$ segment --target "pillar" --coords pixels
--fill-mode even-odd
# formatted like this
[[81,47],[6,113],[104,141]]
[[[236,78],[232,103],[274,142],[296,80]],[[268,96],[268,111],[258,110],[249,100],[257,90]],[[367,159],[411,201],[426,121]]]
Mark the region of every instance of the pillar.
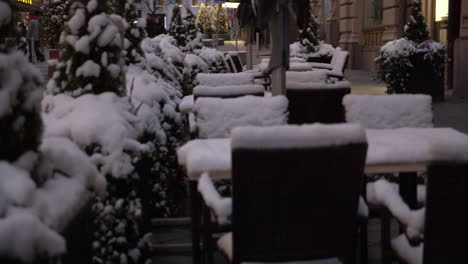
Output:
[[357,0],[339,0],[339,46],[344,49],[350,52],[350,58],[348,62],[348,66],[352,68],[357,68],[360,52],[358,45],[359,41],[359,36],[360,28],[359,24],[358,15],[359,14]]
[[406,19],[404,19],[404,15],[401,13],[403,12],[399,7],[404,4],[405,0],[401,1],[402,0],[383,0],[383,23],[385,27],[385,30],[382,37],[382,41],[385,42],[391,41],[402,37],[402,30],[401,25],[405,23]]
[[455,41],[454,50],[454,67],[453,71],[454,75],[454,91],[455,95],[468,99],[468,34],[468,1],[462,0],[457,1],[461,1],[460,18],[460,32],[459,38]]

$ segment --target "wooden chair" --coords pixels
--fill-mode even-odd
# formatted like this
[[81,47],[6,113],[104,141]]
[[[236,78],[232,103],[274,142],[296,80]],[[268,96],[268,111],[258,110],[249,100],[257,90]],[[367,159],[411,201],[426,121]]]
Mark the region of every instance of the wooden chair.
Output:
[[223,236],[218,243],[222,250],[229,258],[231,263],[305,261],[338,258],[347,263],[354,263],[354,258],[358,200],[361,189],[367,146],[364,130],[359,125],[324,125],[316,124],[307,126],[290,126],[266,128],[245,127],[235,129],[232,134],[232,159],[233,201],[232,232]]
[[[414,95],[402,94],[400,95],[346,95],[343,100],[345,110],[346,122],[359,123],[365,127],[375,129],[414,127],[433,127],[432,105],[430,96],[424,95]],[[364,196],[368,202],[370,210],[369,218],[379,218],[381,222],[382,263],[391,263],[392,255],[390,241],[391,215],[386,209],[382,207],[369,196],[367,194],[371,192],[366,184]],[[413,208],[416,206],[416,175],[413,173],[400,174],[399,180],[400,184],[400,193],[405,197],[411,197],[405,201]],[[367,244],[367,223],[362,223],[361,244]],[[361,255],[367,255],[367,252],[362,252]],[[367,251],[367,246],[362,248]]]
[[351,84],[345,80],[340,82],[331,84],[323,82],[298,84],[287,83],[286,91],[286,95],[289,101],[289,124],[299,124],[319,122],[322,123],[339,123],[345,121],[345,115],[342,100],[344,96],[350,93],[351,89]]
[[265,97],[251,96],[243,96],[243,97],[223,99],[224,98],[200,98],[195,101],[194,109],[194,113],[196,117],[195,121],[197,129],[197,138],[224,138],[229,137],[232,129],[238,126],[245,126],[249,125],[264,126],[284,125],[287,121],[287,116],[288,100],[283,96]]
[[425,217],[423,245],[412,245],[404,234],[393,241],[392,246],[398,255],[405,263],[414,264],[451,264],[468,263],[468,257],[466,253],[468,249],[468,230],[467,226],[468,220],[468,164],[466,161],[462,162],[436,162],[428,167],[427,195]]
[[338,50],[334,51],[333,56],[330,63],[311,63],[313,70],[320,70],[327,71],[327,73],[330,77],[334,77],[339,79],[343,79],[345,70],[349,59],[349,52],[345,51]]

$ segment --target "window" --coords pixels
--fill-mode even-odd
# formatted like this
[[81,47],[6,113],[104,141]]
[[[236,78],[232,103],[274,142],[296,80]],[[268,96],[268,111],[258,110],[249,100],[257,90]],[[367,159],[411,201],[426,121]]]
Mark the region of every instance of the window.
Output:
[[198,0],[192,0],[192,6],[198,6]]
[[[164,6],[164,0],[157,0],[157,5],[157,6],[161,6],[160,7]],[[156,0],[153,0],[155,1],[156,1]]]
[[366,0],[367,4],[365,6],[365,26],[368,27],[377,26],[382,25],[383,13],[383,0]]

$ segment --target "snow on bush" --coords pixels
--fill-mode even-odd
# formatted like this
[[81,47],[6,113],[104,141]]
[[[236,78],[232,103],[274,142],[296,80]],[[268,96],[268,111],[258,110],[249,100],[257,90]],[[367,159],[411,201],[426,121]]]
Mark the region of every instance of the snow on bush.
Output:
[[227,71],[226,65],[224,61],[224,54],[219,51],[215,49],[211,48],[203,47],[203,48],[197,51],[197,55],[208,65],[208,72],[211,73],[226,73]]
[[145,25],[145,21],[138,16],[135,0],[126,0],[124,8],[124,18],[125,35],[123,51],[126,64],[136,64],[141,63],[144,59],[144,53],[141,47],[141,42],[146,36]]
[[439,86],[443,85],[443,81],[445,72],[445,48],[439,43],[428,39],[429,35],[427,29],[421,10],[421,0],[417,0],[412,3],[411,15],[408,23],[405,27],[405,37],[400,39],[388,42],[380,49],[379,56],[375,59],[378,69],[376,76],[379,79],[387,83],[387,93],[400,93],[419,92],[432,93],[435,91],[427,91],[428,87],[409,87],[413,78],[418,75],[418,71],[425,71],[424,74],[428,74],[433,77],[433,82],[439,83]]
[[60,43],[63,47],[61,54],[62,61],[58,63],[56,71],[47,86],[48,92],[52,94],[65,93],[75,97],[79,96],[86,93],[99,93],[111,91],[122,94],[120,66],[122,64],[121,51],[123,39],[119,33],[120,30],[117,25],[121,18],[117,16],[111,16],[104,13],[100,13],[101,8],[98,8],[98,2],[91,0],[86,7],[80,2],[74,2],[71,8],[72,14],[60,38]]
[[147,38],[142,41],[142,48],[145,53],[147,61],[146,69],[152,74],[167,81],[178,89],[182,89],[181,84],[183,80],[183,68],[184,54],[177,46],[175,39],[166,35],[160,35],[152,39]]
[[138,132],[135,128],[138,119],[131,111],[131,106],[128,104],[127,99],[119,97],[113,93],[104,93],[99,95],[87,94],[74,99],[66,95],[48,96],[44,99],[45,119],[48,125],[45,132],[46,135],[67,137],[74,141],[84,149],[95,144],[100,146],[100,153],[95,153],[92,157],[98,166],[101,167],[101,172],[105,174],[110,174],[117,178],[127,177],[133,170],[132,159],[128,152],[142,152],[149,151],[151,146],[137,142]]
[[45,43],[46,47],[53,49],[59,48],[60,36],[64,28],[65,23],[68,17],[70,6],[73,2],[69,0],[60,1],[54,0],[45,0],[41,5],[41,11],[43,12],[41,18],[41,36]]
[[[89,158],[73,143],[67,139],[42,137],[43,124],[39,113],[42,96],[43,81],[38,70],[26,60],[23,54],[0,49],[0,124],[2,128],[0,138],[0,259],[8,261],[39,262],[59,257],[66,252],[66,244],[64,238],[59,234],[82,209],[94,193],[102,193],[107,183]],[[3,30],[3,22],[7,20],[4,15],[12,15],[8,2],[0,0],[0,26]],[[3,47],[4,39],[0,38],[0,47]]]
[[418,44],[405,38],[404,38],[386,43],[381,49],[379,55],[375,60],[378,66],[377,78],[378,78],[387,83],[388,88],[387,93],[405,93],[410,91],[415,87],[408,87],[408,84],[412,76],[411,74],[414,70],[415,64],[425,63],[433,66],[429,74],[433,74],[437,79],[442,79],[445,71],[445,48],[439,43],[431,40],[427,40]]
[[183,174],[177,162],[176,155],[176,149],[182,144],[186,134],[186,122],[184,116],[179,112],[178,108],[182,95],[181,91],[162,78],[158,78],[147,71],[135,66],[130,66],[127,75],[127,90],[133,104],[139,106],[136,115],[141,122],[140,127],[141,131],[140,140],[152,142],[153,146],[152,150],[144,155],[137,165],[138,174],[144,177],[145,187],[145,197],[142,201],[144,208],[147,208],[148,218],[157,217],[166,217],[180,214],[180,201],[184,197]]

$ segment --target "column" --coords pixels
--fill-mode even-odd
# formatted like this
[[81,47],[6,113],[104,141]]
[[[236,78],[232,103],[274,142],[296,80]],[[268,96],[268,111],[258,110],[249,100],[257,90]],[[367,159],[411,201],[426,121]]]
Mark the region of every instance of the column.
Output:
[[358,46],[360,29],[357,15],[358,13],[358,7],[357,0],[339,0],[339,32],[340,36],[339,41],[339,46],[344,49],[350,52],[350,59],[348,63],[348,67],[354,68],[357,66],[360,53]]
[[402,29],[400,25],[404,24],[406,20],[402,17],[404,16],[400,7],[406,0],[400,1],[402,0],[383,0],[383,23],[385,27],[385,30],[383,34],[382,41],[385,42],[391,41],[402,37]]
[[465,98],[468,98],[468,33],[468,2],[464,0],[457,0],[461,1],[460,28],[460,38],[455,42],[454,53],[454,81],[455,95]]

